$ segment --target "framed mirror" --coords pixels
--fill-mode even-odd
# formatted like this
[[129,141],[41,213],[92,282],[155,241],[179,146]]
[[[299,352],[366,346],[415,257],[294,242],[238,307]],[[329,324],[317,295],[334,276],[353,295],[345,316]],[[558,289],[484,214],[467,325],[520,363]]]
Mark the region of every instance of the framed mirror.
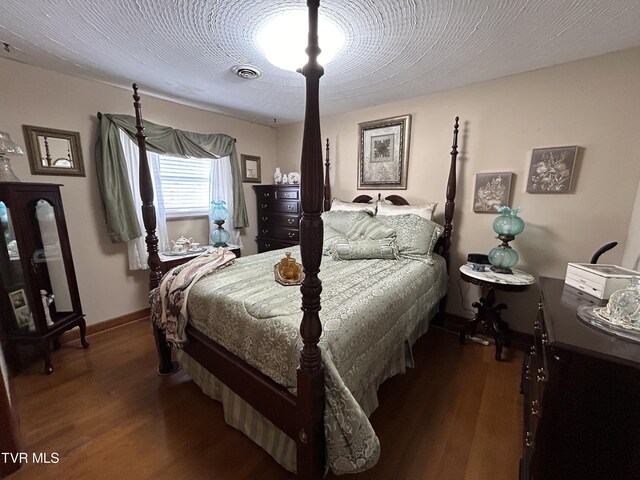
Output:
[[52,175],[85,176],[79,133],[68,131],[27,125],[23,125],[24,136],[32,175]]

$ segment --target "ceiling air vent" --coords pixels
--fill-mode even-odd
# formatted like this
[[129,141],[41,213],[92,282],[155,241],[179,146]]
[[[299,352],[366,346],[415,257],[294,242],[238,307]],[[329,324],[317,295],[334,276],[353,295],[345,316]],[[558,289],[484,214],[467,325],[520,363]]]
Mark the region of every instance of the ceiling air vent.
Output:
[[232,71],[238,76],[242,78],[250,80],[259,78],[263,74],[258,68],[251,65],[244,65],[237,65],[232,67]]

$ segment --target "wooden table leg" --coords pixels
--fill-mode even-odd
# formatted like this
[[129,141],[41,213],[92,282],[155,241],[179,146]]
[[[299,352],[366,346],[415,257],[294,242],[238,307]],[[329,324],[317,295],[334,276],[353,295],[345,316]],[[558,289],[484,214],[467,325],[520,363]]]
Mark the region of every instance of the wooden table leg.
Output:
[[482,323],[485,329],[486,333],[494,339],[496,347],[495,359],[500,362],[503,346],[510,346],[510,338],[508,324],[500,316],[500,311],[507,308],[506,304],[502,303],[495,305],[495,292],[493,288],[490,288],[486,297],[479,298],[479,302],[475,302],[471,305],[478,310],[475,317],[464,325],[459,333],[459,342],[464,345],[467,334],[474,334],[478,323]]

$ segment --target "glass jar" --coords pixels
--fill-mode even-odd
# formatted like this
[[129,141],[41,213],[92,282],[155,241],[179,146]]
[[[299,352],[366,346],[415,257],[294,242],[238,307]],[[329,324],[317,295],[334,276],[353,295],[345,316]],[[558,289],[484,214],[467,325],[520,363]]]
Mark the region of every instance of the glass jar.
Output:
[[615,291],[611,296],[605,310],[609,321],[614,324],[627,328],[640,330],[640,276],[636,276],[631,278],[627,286],[623,289]]

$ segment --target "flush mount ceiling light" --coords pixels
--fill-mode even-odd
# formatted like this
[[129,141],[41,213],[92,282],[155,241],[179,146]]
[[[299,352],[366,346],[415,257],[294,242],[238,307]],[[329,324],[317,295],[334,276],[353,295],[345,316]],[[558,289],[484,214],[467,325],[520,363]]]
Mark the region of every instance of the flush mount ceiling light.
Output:
[[[303,10],[290,10],[267,19],[259,29],[256,37],[259,46],[270,63],[281,69],[295,71],[307,63],[308,58],[305,52],[308,32],[307,22],[307,12]],[[318,30],[319,44],[322,51],[318,58],[318,62],[322,65],[328,64],[343,47],[345,40],[345,35],[341,28],[327,17],[319,16],[318,23]]]
[[234,65],[231,69],[236,75],[242,78],[251,80],[259,78],[263,73],[256,67],[246,64],[242,65]]

